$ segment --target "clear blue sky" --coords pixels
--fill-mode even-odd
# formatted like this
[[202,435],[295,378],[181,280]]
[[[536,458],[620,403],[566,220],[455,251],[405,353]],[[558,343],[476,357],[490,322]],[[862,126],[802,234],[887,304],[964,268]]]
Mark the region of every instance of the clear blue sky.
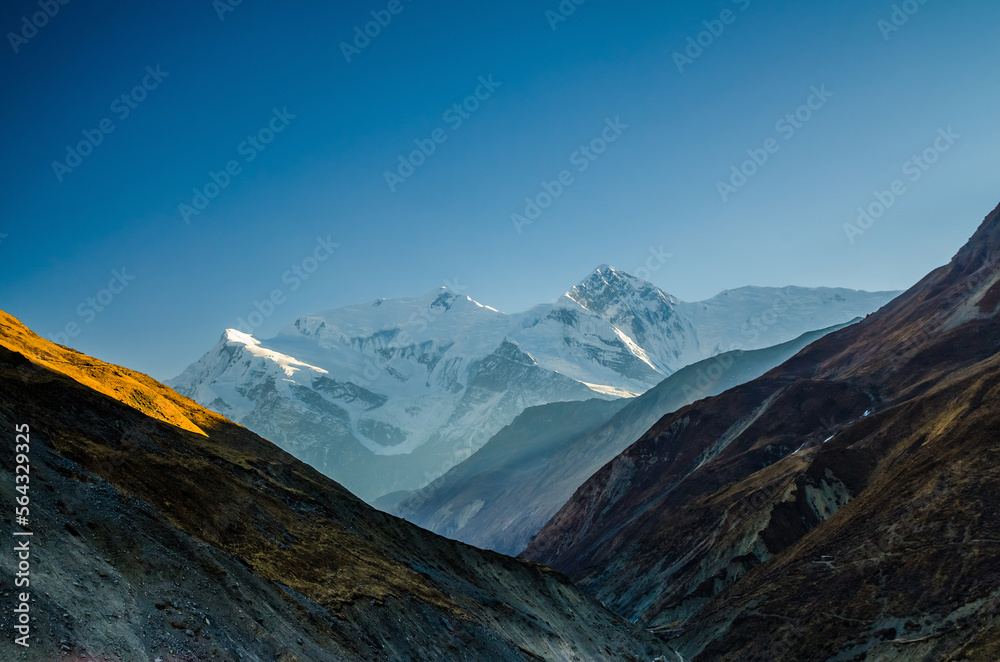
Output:
[[[301,314],[386,297],[420,295],[451,280],[483,303],[512,312],[555,298],[602,262],[636,273],[660,246],[673,255],[649,280],[688,301],[747,284],[902,289],[951,257],[1000,199],[998,93],[1000,5],[992,0],[929,0],[886,40],[878,21],[891,21],[893,2],[793,0],[651,2],[588,0],[554,30],[545,14],[560,2],[446,3],[433,0],[400,0],[401,11],[348,63],[340,45],[390,2],[325,3],[244,1],[220,18],[212,0],[137,3],[74,0],[28,38],[0,43],[2,170],[0,174],[0,306],[49,338],[76,322],[80,331],[68,344],[85,352],[166,378],[176,375],[278,287],[285,296],[257,333],[266,338]],[[907,188],[882,217],[849,243],[843,226],[898,178]],[[779,150],[725,202],[716,186],[771,137]],[[573,178],[550,207],[518,234],[511,219],[565,169]],[[178,209],[233,160],[240,173],[188,224]],[[392,192],[384,174],[437,130],[446,140]],[[113,129],[61,182],[52,165],[105,120]],[[914,183],[902,168],[949,127],[960,136]],[[727,9],[730,23],[680,73],[673,57]],[[582,173],[573,152],[601,136],[607,118],[629,125]],[[0,11],[2,34],[23,31],[22,17],[41,11],[37,1],[13,0]],[[776,124],[824,86],[831,94],[793,134]],[[295,115],[262,151],[243,141],[271,123],[274,108]],[[499,85],[458,125],[453,108],[491,76]],[[123,267],[128,283],[99,314],[87,305]],[[318,235],[340,244],[327,261],[310,264]],[[305,281],[282,277],[294,265],[319,268]],[[169,74],[157,83],[146,67]]]

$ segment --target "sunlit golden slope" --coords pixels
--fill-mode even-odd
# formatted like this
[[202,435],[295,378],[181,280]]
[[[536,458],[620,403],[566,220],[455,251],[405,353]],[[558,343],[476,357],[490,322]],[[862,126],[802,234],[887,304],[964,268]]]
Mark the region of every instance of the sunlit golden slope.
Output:
[[104,363],[86,356],[76,351],[43,339],[5,312],[0,311],[0,346],[21,354],[36,364],[65,375],[86,386],[128,405],[149,416],[192,432],[205,433],[188,417],[197,411],[200,416],[203,410],[194,403],[145,375],[128,369]]

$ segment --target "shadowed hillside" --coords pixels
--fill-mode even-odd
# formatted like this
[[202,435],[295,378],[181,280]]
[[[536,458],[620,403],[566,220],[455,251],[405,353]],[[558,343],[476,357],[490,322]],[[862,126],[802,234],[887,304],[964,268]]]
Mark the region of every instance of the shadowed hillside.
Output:
[[1000,324],[996,323],[1000,296],[1000,210],[995,210],[953,260],[864,322],[826,337],[758,380],[685,408],[665,418],[585,484],[542,531],[523,556],[557,567],[622,615],[658,630],[689,660],[940,660],[993,662],[1000,658],[1000,468]]

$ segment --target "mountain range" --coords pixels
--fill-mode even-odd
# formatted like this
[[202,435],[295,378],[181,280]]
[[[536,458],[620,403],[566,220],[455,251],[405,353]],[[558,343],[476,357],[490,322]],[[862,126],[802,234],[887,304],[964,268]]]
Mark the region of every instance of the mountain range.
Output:
[[505,314],[446,288],[415,299],[388,299],[300,317],[272,339],[262,340],[234,329],[226,330],[217,345],[168,384],[199,403],[264,436],[370,502],[388,493],[421,488],[472,454],[529,407],[556,402],[636,397],[686,365],[730,350],[763,348],[873,312],[896,294],[824,288],[740,288],[697,303],[684,303],[648,283],[604,264],[552,304],[538,305],[523,313]]
[[[7,530],[31,533],[29,563],[16,554],[0,554],[0,573],[30,577],[27,599],[1,588],[4,597],[29,607],[32,646],[16,650],[7,638],[2,656],[33,662],[61,659],[160,662],[209,659],[292,662],[401,660],[789,662],[996,662],[1000,650],[1000,206],[950,262],[868,317],[759,350],[722,352],[672,373],[639,398],[621,399],[589,388],[587,400],[548,403],[526,409],[428,495],[449,493],[433,513],[456,533],[473,523],[483,531],[485,506],[462,509],[470,484],[505,507],[488,518],[507,520],[517,496],[501,489],[508,480],[527,507],[580,484],[516,559],[453,541],[370,507],[343,486],[249,430],[140,373],[55,345],[0,311],[0,421],[4,452],[32,468],[17,481],[11,463],[0,463],[0,498],[11,504],[30,493],[31,512],[2,514]],[[324,368],[231,333],[251,371],[270,361],[287,377],[252,395],[272,398],[279,388],[293,389],[302,372]],[[572,292],[649,343],[670,335],[624,321],[644,317]],[[339,397],[378,409],[376,392],[343,387]],[[587,477],[587,464],[637,434],[638,438]],[[17,612],[0,610],[0,628],[12,632]],[[503,357],[515,362],[518,340],[505,337]]]

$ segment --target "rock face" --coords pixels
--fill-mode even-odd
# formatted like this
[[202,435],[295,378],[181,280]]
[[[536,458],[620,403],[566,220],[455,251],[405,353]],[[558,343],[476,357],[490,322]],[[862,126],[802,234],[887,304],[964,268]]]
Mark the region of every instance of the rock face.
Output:
[[383,507],[422,527],[475,546],[508,554],[519,554],[531,539],[589,477],[637,439],[661,417],[699,399],[720,393],[757,377],[787,360],[807,345],[842,326],[803,335],[792,341],[766,349],[723,353],[677,371],[645,394],[628,402],[601,402],[555,403],[526,410],[471,457],[425,487]]
[[764,377],[668,415],[581,487],[522,555],[559,569],[620,614],[658,631],[688,660],[823,660],[992,661],[1000,658],[1000,462],[1000,209],[994,211],[955,258],[867,320],[825,337]]
[[301,317],[274,338],[264,341],[236,330],[228,330],[213,349],[168,384],[181,393],[268,438],[369,501],[394,491],[419,489],[471,455],[528,407],[557,402],[635,397],[680,368],[726,350],[761,348],[792,339],[805,332],[841,323],[877,309],[895,294],[844,290],[792,288],[742,288],[696,304],[683,303],[646,282],[604,264],[558,300],[518,314],[507,315],[444,288],[415,299],[389,299]]
[[[338,484],[254,434],[142,375],[83,355],[41,339],[5,313],[0,313],[0,426],[5,456],[14,458],[16,425],[30,426],[31,564],[31,648],[21,649],[8,635],[0,645],[0,659],[46,662],[64,657],[75,660],[237,660],[298,662],[382,660],[648,660],[673,654],[667,647],[576,590],[564,577],[541,567],[450,541],[368,507]],[[17,495],[10,462],[0,463],[0,499],[11,505]],[[0,553],[0,572],[9,577],[16,573],[16,554]],[[0,612],[0,629],[13,633],[12,608]],[[13,507],[3,509],[5,531],[13,529]]]

